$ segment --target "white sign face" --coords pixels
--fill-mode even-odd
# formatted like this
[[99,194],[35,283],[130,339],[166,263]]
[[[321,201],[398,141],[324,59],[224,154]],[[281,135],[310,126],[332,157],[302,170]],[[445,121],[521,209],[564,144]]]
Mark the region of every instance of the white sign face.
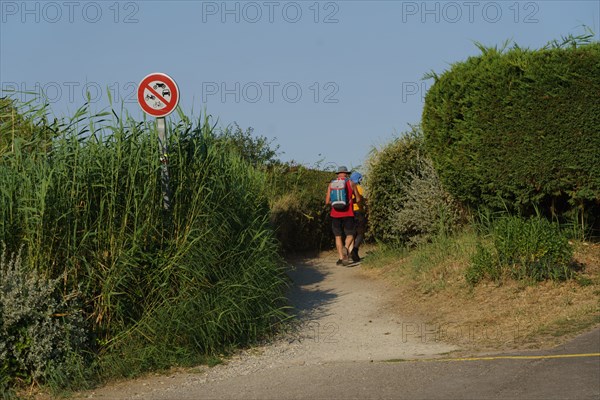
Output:
[[138,87],[138,101],[142,109],[151,116],[159,117],[163,117],[171,113],[177,106],[179,99],[179,91],[177,85],[173,79],[166,74],[158,73],[154,73],[145,77],[140,83]]

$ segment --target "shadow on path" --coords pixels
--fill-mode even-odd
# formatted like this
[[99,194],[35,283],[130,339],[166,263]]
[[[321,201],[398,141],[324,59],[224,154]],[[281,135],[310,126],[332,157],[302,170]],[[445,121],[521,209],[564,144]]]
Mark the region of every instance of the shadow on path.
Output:
[[306,258],[295,258],[297,259],[288,260],[289,266],[287,273],[292,283],[288,291],[288,297],[290,304],[293,308],[293,313],[299,320],[303,321],[321,318],[328,315],[326,310],[328,305],[335,301],[338,296],[332,289],[322,289],[321,284],[329,273],[314,263],[314,259]]

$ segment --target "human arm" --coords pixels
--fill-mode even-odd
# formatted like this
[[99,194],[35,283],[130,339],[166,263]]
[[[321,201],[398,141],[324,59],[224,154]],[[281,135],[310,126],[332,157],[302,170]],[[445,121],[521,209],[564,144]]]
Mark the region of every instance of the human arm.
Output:
[[358,189],[356,184],[354,182],[350,181],[350,185],[352,189],[352,192],[357,203],[359,203],[361,202],[363,198],[360,193]]

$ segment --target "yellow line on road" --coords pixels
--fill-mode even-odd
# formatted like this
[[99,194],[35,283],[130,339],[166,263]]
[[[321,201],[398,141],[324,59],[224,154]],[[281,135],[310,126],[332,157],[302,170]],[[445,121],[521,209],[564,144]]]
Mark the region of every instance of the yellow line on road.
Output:
[[407,360],[387,360],[387,362],[399,362],[403,361],[408,362],[433,362],[448,362],[471,361],[503,360],[524,360],[547,359],[577,358],[588,357],[600,357],[600,353],[585,353],[581,354],[570,354],[548,355],[514,356],[498,356],[480,357],[452,358],[427,359]]
[[468,361],[491,360],[499,360],[503,359],[516,360],[548,359],[574,358],[583,357],[599,357],[600,353],[585,353],[583,354],[567,354],[551,355],[547,355],[515,356],[500,356],[480,357],[464,358],[444,359],[440,359],[440,361]]

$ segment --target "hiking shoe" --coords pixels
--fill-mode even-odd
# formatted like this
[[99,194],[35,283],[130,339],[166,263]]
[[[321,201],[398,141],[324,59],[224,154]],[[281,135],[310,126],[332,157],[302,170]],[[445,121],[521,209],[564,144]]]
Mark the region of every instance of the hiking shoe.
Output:
[[360,260],[360,258],[358,254],[358,248],[353,248],[352,252],[351,253],[351,257],[354,263],[355,262],[359,262]]
[[349,259],[348,256],[344,256],[344,257],[341,261],[343,266],[347,266],[351,264],[352,263]]
[[343,261],[344,260],[340,259],[336,262],[336,265],[343,265]]

